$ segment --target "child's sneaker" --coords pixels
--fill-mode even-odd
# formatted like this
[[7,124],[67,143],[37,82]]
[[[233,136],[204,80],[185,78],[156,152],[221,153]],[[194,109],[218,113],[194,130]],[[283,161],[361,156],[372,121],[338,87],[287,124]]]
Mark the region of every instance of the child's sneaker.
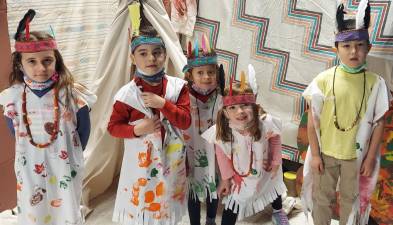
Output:
[[287,216],[283,210],[279,210],[281,211],[273,212],[272,217],[272,221],[273,225],[289,225],[288,217]]

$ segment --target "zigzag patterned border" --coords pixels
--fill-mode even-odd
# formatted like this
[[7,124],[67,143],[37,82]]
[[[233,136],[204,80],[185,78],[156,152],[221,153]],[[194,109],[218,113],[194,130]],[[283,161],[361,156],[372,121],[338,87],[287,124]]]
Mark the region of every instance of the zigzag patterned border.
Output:
[[265,44],[269,23],[269,19],[267,18],[258,17],[246,14],[245,11],[246,0],[235,0],[233,8],[232,25],[233,25],[242,29],[246,29],[252,31],[253,35],[252,52],[251,58],[252,57],[258,60],[264,60],[270,62],[274,65],[273,75],[271,87],[271,90],[291,96],[295,98],[294,111],[292,119],[297,122],[300,121],[300,117],[306,108],[306,102],[302,99],[301,94],[306,87],[306,85],[292,81],[286,80],[287,69],[290,53],[285,51],[266,47],[266,42]]
[[194,29],[196,31],[197,31],[205,33],[216,52],[218,56],[218,61],[222,64],[223,64],[227,79],[225,80],[229,80],[227,76],[232,76],[236,74],[238,55],[238,54],[228,51],[216,48],[217,41],[218,37],[220,23],[217,21],[211,20],[204,18],[201,17],[197,17],[196,23]]
[[[370,1],[371,12],[376,12],[374,17],[374,24],[377,24],[377,26],[373,26],[370,37],[371,37],[371,42],[373,45],[371,51],[375,52],[388,53],[393,53],[393,35],[384,35],[383,32],[384,31],[391,3],[391,1]],[[360,1],[352,0],[348,4],[348,9],[356,10],[358,6]]]
[[303,50],[302,54],[306,57],[312,58],[312,59],[327,63],[326,68],[330,68],[337,63],[336,57],[336,53],[333,51],[331,46],[322,45],[318,43],[321,29],[322,17],[323,15],[320,13],[307,10],[299,9],[297,7],[298,0],[285,0],[284,5],[284,10],[283,15],[284,21],[293,24],[298,25],[305,26],[305,32],[303,44]]

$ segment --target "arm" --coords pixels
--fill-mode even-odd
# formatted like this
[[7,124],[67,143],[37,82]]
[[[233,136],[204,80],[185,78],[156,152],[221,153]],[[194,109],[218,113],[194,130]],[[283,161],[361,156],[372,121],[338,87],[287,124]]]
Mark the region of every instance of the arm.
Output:
[[230,194],[231,188],[231,184],[230,179],[234,176],[234,172],[232,168],[231,162],[220,147],[217,145],[215,145],[216,158],[219,168],[222,180],[221,180],[217,189],[217,192],[220,198],[229,194]]
[[217,161],[222,179],[225,180],[230,179],[234,174],[234,172],[231,164],[231,160],[227,157],[222,149],[217,145],[215,145]]
[[169,122],[178,128],[184,130],[188,128],[191,124],[190,106],[189,93],[188,89],[185,85],[182,90],[176,103],[175,105],[171,102],[167,100],[165,102],[164,107],[160,109],[160,110],[165,117],[169,120]]
[[372,134],[368,151],[366,156],[362,164],[360,172],[361,172],[361,175],[366,176],[371,176],[373,172],[375,165],[377,154],[379,150],[383,134],[385,121],[384,123],[384,116],[377,121],[377,125],[374,130]]
[[15,136],[15,132],[12,119],[6,116],[5,117],[6,120],[7,126],[12,134],[14,136]]
[[118,101],[117,100],[113,106],[113,110],[107,128],[108,131],[112,136],[120,138],[133,138],[137,136],[134,133],[134,127],[136,126],[130,125],[129,124],[129,120],[131,115],[132,107],[129,106],[121,102]]
[[267,162],[264,161],[264,169],[267,171],[271,171],[272,175],[271,178],[274,178],[276,175],[278,170],[281,166],[282,162],[282,150],[281,139],[280,135],[277,135],[272,137],[268,139],[269,147],[269,157]]
[[312,157],[311,166],[314,171],[318,171],[320,173],[324,172],[323,171],[323,163],[321,158],[318,140],[313,121],[312,107],[311,104],[308,113],[307,132],[312,155]]
[[89,138],[91,126],[90,121],[89,113],[89,109],[87,105],[86,105],[77,111],[77,131],[81,141],[82,149],[84,150],[87,144]]

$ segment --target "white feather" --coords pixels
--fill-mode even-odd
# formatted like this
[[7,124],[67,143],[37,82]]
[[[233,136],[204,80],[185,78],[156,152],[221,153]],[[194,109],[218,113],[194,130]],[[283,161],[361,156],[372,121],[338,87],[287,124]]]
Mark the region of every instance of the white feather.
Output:
[[253,92],[255,96],[258,92],[258,87],[257,83],[255,70],[253,66],[250,63],[248,66],[248,79],[247,79],[249,84],[253,91]]
[[356,16],[356,29],[360,29],[364,28],[364,23],[365,11],[367,7],[368,0],[361,0],[359,4]]
[[343,3],[343,0],[337,0],[336,4],[336,8],[338,8],[339,5]]

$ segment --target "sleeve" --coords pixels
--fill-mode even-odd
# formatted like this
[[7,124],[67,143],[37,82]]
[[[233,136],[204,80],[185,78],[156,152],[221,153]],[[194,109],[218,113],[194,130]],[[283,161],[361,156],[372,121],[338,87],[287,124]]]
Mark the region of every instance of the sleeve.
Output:
[[274,165],[281,165],[282,163],[282,152],[281,139],[280,135],[279,135],[272,137],[268,140],[269,144],[270,155],[269,157],[271,160],[271,164]]
[[134,133],[134,125],[130,125],[129,122],[131,114],[131,113],[133,109],[132,107],[123,103],[117,100],[113,106],[113,110],[107,127],[108,132],[113,136],[119,138],[132,138],[136,137]]
[[227,157],[222,149],[217,145],[215,145],[216,151],[217,162],[218,164],[221,176],[222,179],[225,180],[229,179],[234,175],[234,171],[231,164],[231,160]]
[[322,91],[324,84],[325,73],[323,72],[313,79],[312,81],[303,92],[302,96],[306,99],[307,103],[309,103],[315,98],[320,99],[324,99],[324,95]]
[[73,90],[77,97],[77,102],[78,108],[81,108],[87,105],[89,109],[89,111],[97,100],[97,96],[91,92],[84,86],[83,85],[78,83],[74,83],[74,87]]
[[190,107],[189,92],[187,87],[183,86],[176,104],[174,104],[170,101],[166,100],[164,107],[160,110],[163,115],[168,119],[171,124],[180,129],[184,130],[190,127],[191,123]]
[[15,130],[14,128],[12,119],[6,116],[5,117],[5,118],[7,126],[12,134],[14,137],[15,135]]
[[78,110],[77,114],[77,131],[80,138],[80,139],[83,151],[84,150],[87,144],[89,138],[91,126],[90,121],[89,111],[89,107],[87,105]]

